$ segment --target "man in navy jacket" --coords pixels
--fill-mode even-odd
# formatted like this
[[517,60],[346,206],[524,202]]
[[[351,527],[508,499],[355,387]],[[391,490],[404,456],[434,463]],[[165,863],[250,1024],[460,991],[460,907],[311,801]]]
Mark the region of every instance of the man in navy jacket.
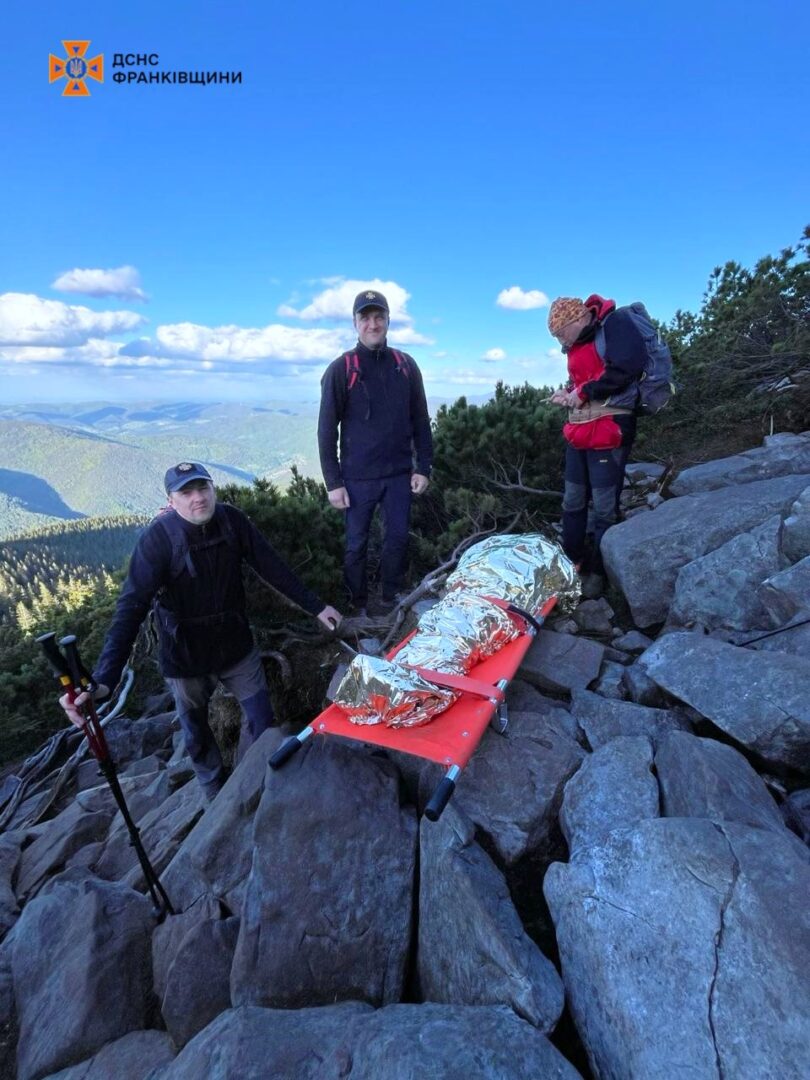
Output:
[[432,460],[432,436],[421,373],[412,357],[388,346],[389,306],[383,294],[367,289],[356,296],[353,307],[353,321],[358,334],[358,345],[332,362],[323,376],[318,436],[321,467],[332,507],[345,511],[346,526],[345,581],[352,606],[357,614],[364,614],[368,603],[367,554],[370,527],[377,505],[382,509],[384,532],[381,566],[383,608],[391,608],[404,581],[411,499],[427,490]]
[[[187,751],[206,798],[212,799],[227,779],[222,758],[208,722],[208,703],[219,681],[239,700],[243,715],[243,745],[249,745],[272,723],[273,713],[261,660],[248,625],[242,567],[246,562],[271,586],[332,630],[342,617],[305,587],[250,520],[234,506],[217,502],[210,474],[199,463],[183,462],[167,471],[164,482],[170,509],[156,517],[141,534],[130,561],[127,577],[93,675],[96,698],[105,698],[117,684],[142,622],[154,606],[158,636],[160,668],[174,697]],[[81,725],[78,710],[64,697],[59,700],[73,722]],[[74,705],[79,706],[88,695],[80,695]]]

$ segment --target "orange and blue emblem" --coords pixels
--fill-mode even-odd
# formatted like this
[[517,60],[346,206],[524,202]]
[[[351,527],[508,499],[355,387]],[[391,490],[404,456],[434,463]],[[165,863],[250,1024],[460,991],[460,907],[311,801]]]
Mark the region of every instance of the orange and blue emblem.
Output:
[[90,92],[84,79],[90,78],[103,83],[104,58],[102,53],[91,59],[85,59],[90,45],[90,40],[80,41],[62,41],[67,55],[66,60],[49,53],[49,83],[62,78],[68,80],[62,96],[90,96]]

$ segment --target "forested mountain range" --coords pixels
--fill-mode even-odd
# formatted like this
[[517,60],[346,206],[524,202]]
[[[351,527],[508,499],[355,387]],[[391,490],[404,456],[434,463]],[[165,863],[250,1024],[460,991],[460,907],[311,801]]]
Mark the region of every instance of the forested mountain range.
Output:
[[99,402],[59,406],[12,406],[0,410],[0,539],[57,522],[96,516],[153,513],[161,501],[163,475],[168,466],[187,457],[205,462],[217,484],[236,483],[250,484],[256,476],[285,486],[294,464],[303,475],[317,475],[317,404],[286,404],[248,405],[191,403],[114,405]]
[[101,576],[121,569],[132,551],[137,535],[148,521],[148,516],[130,516],[82,519],[52,526],[8,540],[0,541],[0,621],[11,615],[18,621],[37,608],[79,594],[85,586],[96,583]]

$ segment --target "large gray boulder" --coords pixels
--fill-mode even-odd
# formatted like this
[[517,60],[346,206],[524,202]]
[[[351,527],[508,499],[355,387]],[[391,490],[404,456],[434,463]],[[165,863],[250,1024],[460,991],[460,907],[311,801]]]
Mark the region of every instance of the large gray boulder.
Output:
[[182,843],[162,877],[174,907],[184,911],[202,896],[211,895],[223,901],[233,914],[240,913],[245,884],[252,862],[252,838],[255,814],[263,791],[268,759],[285,737],[277,727],[264,732],[250,748],[221,791]]
[[602,665],[601,671],[598,679],[592,684],[593,690],[597,695],[608,699],[621,701],[626,699],[627,695],[626,685],[624,677],[625,669],[623,664],[609,660],[605,660]]
[[683,470],[670,484],[670,490],[674,497],[715,490],[731,485],[739,485],[797,473],[810,473],[810,431],[802,434],[782,433],[778,439],[768,440],[765,445],[729,457],[713,460]]
[[297,1010],[274,1010],[250,1005],[225,1012],[194,1038],[160,1075],[160,1080],[282,1080],[407,1080],[432,1076],[444,1080],[521,1080],[531,1076],[547,1080],[577,1080],[579,1074],[541,1033],[504,1007],[473,1007],[438,1005],[395,1005],[375,1011],[360,1003],[345,1003],[332,1006]]
[[665,732],[673,730],[690,730],[690,724],[677,709],[660,709],[628,702],[606,699],[588,690],[577,690],[572,693],[571,715],[578,725],[587,743],[594,751],[619,736],[647,736],[655,746],[657,741]]
[[174,711],[155,716],[145,717],[134,720],[122,716],[116,717],[105,725],[105,736],[112,758],[120,772],[130,763],[142,759],[171,744],[172,735],[178,724]]
[[584,846],[600,843],[615,829],[626,827],[638,821],[659,816],[659,796],[658,785],[652,772],[653,750],[650,740],[643,736],[620,736],[612,740],[587,757],[579,770],[566,785],[560,820],[561,827],[571,853]]
[[609,576],[627,598],[635,623],[643,628],[665,621],[673,597],[678,573],[683,566],[717,548],[739,534],[749,531],[776,514],[786,517],[794,500],[810,482],[810,474],[785,476],[722,488],[718,490],[668,500],[653,512],[636,516],[609,529],[603,538],[601,550]]
[[[752,642],[750,647],[757,651],[782,653],[793,656],[805,658],[810,656],[810,609],[806,614],[802,613],[785,628],[781,628],[778,632]],[[741,635],[743,644],[750,640],[751,634]]]
[[14,994],[10,944],[0,947],[0,1076],[11,1078],[16,1075],[16,1047],[18,1032]]
[[157,1077],[162,1067],[170,1063],[175,1058],[175,1051],[170,1037],[166,1032],[154,1030],[141,1030],[132,1032],[108,1044],[90,1059],[51,1075],[47,1080],[119,1080],[145,1080],[153,1076]]
[[784,520],[783,539],[783,551],[790,560],[795,562],[810,556],[810,486],[802,491],[791,507],[789,516]]
[[[526,856],[535,856],[546,863],[556,856],[562,840],[557,821],[565,784],[581,763],[585,753],[575,740],[575,728],[568,713],[561,709],[548,709],[542,713],[512,712],[505,736],[488,730],[459,780],[454,801],[482,831],[504,865],[512,866]],[[423,785],[434,782],[433,769],[423,773]]]
[[176,1047],[182,1047],[218,1015],[230,1007],[230,973],[240,920],[234,916],[223,918],[219,902],[208,896],[197,901],[187,912],[168,917],[155,931],[152,941],[154,984],[164,1021]]
[[463,1005],[505,1005],[546,1034],[553,1029],[563,1009],[563,987],[555,968],[526,934],[512,902],[505,879],[476,842],[474,825],[451,803],[436,824],[422,818],[418,936],[418,971],[422,998],[427,1001]]
[[20,843],[24,834],[16,832],[3,835],[0,839],[0,941],[16,921],[19,914],[19,909],[16,897],[11,884],[20,856]]
[[612,623],[614,612],[605,598],[583,600],[573,612],[573,619],[577,626],[585,633],[610,636],[613,628]]
[[710,629],[721,627],[744,630],[775,625],[769,615],[769,606],[764,602],[757,590],[766,579],[784,569],[787,562],[780,549],[782,523],[779,515],[775,515],[749,532],[738,535],[716,549],[682,567],[677,575],[669,618],[670,623],[683,626],[699,623]]
[[518,673],[520,678],[541,689],[558,693],[565,693],[577,688],[584,688],[598,677],[604,653],[604,647],[598,643],[582,638],[541,629],[526,654]]
[[556,927],[568,1003],[596,1076],[685,1078],[723,1076],[754,1080],[771,1076],[786,1080],[804,1080],[807,1074],[807,1018],[810,1013],[810,909],[806,903],[810,882],[810,861],[787,836],[738,824],[679,818],[650,820],[610,833],[603,845],[578,849],[568,865],[554,864],[545,876],[544,889]]
[[125,886],[86,877],[81,870],[70,870],[48,884],[25,908],[6,941],[11,950],[14,991],[19,1022],[18,1080],[37,1080],[57,1070],[86,1060],[106,1044],[132,1031],[149,1027],[153,1008],[150,936],[155,925],[150,901]]
[[294,1008],[358,999],[377,1005],[398,1001],[402,996],[411,926],[417,831],[414,809],[400,806],[398,772],[390,762],[353,743],[318,738],[279,771],[269,774],[255,819],[252,866],[245,890],[240,929],[231,974],[231,1003]]
[[810,666],[800,658],[778,653],[757,652],[693,633],[672,633],[661,638],[637,661],[656,684],[692,707],[739,743],[772,765],[810,771]]
[[[185,839],[202,816],[206,805],[199,784],[194,779],[176,791],[164,802],[145,815],[140,824],[141,837],[155,871],[160,875],[173,858]],[[140,863],[137,859],[132,861],[124,879],[129,885],[142,891],[147,887]]]
[[275,1080],[342,1080],[351,1074],[351,1054],[338,1054],[329,1066],[326,1061],[334,1050],[345,1044],[348,1025],[354,1018],[367,1016],[372,1011],[369,1005],[353,1002],[324,1007],[295,1010],[273,1010],[256,1006],[244,1006],[223,1012],[183,1048],[173,1062],[159,1076],[159,1080]]
[[[343,1044],[326,1057],[323,1078],[351,1076],[351,1080],[413,1080],[420,1077],[446,1080],[576,1080],[580,1075],[543,1035],[505,1007],[472,1007],[426,1004],[422,1005],[395,1005],[353,1020]],[[342,1067],[347,1071],[332,1072]]]
[[775,829],[781,833],[784,827],[779,809],[764,783],[745,758],[732,747],[708,738],[699,738],[683,731],[673,731],[660,737],[655,757],[655,767],[661,792],[662,814],[668,817],[697,817],[720,821],[732,821],[757,827]]
[[810,617],[810,555],[786,569],[775,573],[763,582],[758,592],[758,599],[770,613],[769,625],[777,627],[793,621],[802,613]]
[[85,792],[78,795],[63,812],[47,823],[41,835],[21,853],[16,889],[18,898],[23,902],[33,897],[48,879],[63,870],[72,856],[86,845],[102,840],[106,834],[114,813],[111,794],[105,801],[104,808],[96,811],[85,809],[84,797],[91,793]]
[[[129,774],[120,777],[120,782],[124,791],[130,816],[138,824],[147,813],[167,799],[172,791],[172,784],[167,770],[163,767],[144,772],[137,769],[137,765],[146,762],[154,762],[154,757],[133,762]],[[112,820],[108,834],[108,840],[113,841],[117,838],[128,839],[128,831],[122,815],[119,810]]]
[[805,844],[810,845],[810,789],[803,789],[792,793],[787,797],[781,807],[781,811],[786,824]]
[[[171,795],[168,775],[165,769],[157,773],[141,775],[127,779],[131,789],[126,796],[130,815],[141,831],[141,839],[151,858],[157,864],[153,835],[146,835],[157,813],[162,818],[176,805],[177,793]],[[93,864],[95,872],[104,879],[115,880],[122,878],[137,862],[137,857],[130,841],[130,834],[122,815],[119,811],[113,819],[101,849]]]

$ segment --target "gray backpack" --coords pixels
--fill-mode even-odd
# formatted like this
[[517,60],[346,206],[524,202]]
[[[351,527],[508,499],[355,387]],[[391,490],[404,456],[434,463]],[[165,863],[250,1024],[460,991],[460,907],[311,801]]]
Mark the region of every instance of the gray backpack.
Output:
[[[644,341],[646,356],[643,372],[638,380],[608,400],[611,405],[635,409],[636,413],[643,416],[655,415],[668,404],[675,391],[672,373],[672,356],[669,348],[653,324],[644,304],[639,301],[618,309],[629,315]],[[594,342],[600,357],[606,359],[605,319],[597,329]]]

